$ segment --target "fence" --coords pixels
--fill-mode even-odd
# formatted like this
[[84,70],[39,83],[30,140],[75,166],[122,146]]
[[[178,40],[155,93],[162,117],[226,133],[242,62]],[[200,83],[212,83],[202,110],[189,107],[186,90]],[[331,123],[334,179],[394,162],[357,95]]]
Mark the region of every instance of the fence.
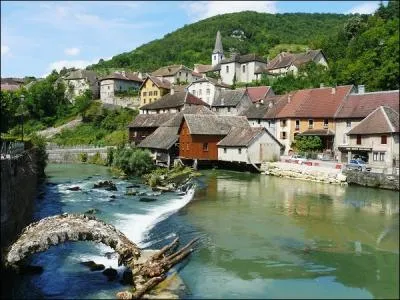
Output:
[[25,143],[23,142],[2,141],[1,141],[1,158],[3,159],[10,158],[14,158],[20,155],[22,155],[25,150]]

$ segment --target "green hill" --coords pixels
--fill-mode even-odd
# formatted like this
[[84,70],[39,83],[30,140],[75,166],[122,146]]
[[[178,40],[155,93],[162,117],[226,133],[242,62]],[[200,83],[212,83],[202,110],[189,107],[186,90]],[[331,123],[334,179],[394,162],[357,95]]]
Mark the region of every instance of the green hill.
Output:
[[246,11],[247,12],[234,13],[215,16],[183,27],[166,35],[161,39],[155,40],[139,47],[130,52],[126,52],[115,56],[109,61],[100,60],[98,64],[87,67],[102,73],[107,69],[116,68],[123,68],[144,71],[153,71],[159,67],[171,64],[184,64],[191,68],[195,63],[210,64],[211,53],[214,47],[216,32],[220,30],[225,53],[227,56],[231,47],[243,54],[253,52],[265,57],[269,56],[269,50],[281,44],[289,44],[310,45],[312,41],[333,34],[348,20],[349,16],[338,14],[309,14],[305,13],[285,14],[271,14]]

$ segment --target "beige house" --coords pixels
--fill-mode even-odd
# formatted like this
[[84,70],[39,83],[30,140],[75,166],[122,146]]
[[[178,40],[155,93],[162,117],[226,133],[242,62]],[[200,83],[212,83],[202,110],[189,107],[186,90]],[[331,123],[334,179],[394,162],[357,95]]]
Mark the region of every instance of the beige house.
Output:
[[175,84],[190,83],[197,80],[198,79],[203,78],[201,74],[195,72],[189,68],[183,65],[172,65],[168,66],[162,67],[151,73],[151,76],[153,76],[161,80],[165,80],[173,84]]
[[207,77],[203,77],[203,78],[193,82],[187,87],[188,91],[197,97],[201,99],[210,105],[212,105],[213,100],[217,91],[223,90],[230,89],[230,86],[221,82],[221,80],[217,80],[212,78]]
[[68,76],[64,78],[66,85],[66,95],[68,99],[73,103],[75,98],[76,97],[83,94],[87,89],[91,90],[93,95],[93,99],[99,99],[99,83],[97,75],[95,72],[87,70],[77,70],[71,72]]
[[390,169],[389,173],[393,167],[399,167],[399,113],[390,107],[384,106],[380,106],[372,112],[363,120],[346,134],[349,136],[349,144],[347,148],[347,156],[349,160],[354,158],[354,153],[356,153],[361,157],[367,158],[368,163],[373,167],[377,168]]
[[226,116],[234,116],[239,115],[246,110],[252,106],[252,101],[248,94],[247,90],[237,89],[239,90],[221,90],[217,89],[211,106],[213,113],[214,111],[217,115]]

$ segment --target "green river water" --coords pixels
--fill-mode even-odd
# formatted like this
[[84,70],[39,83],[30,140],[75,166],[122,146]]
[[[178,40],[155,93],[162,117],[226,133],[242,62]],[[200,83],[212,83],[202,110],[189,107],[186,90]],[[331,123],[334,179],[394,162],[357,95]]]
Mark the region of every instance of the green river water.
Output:
[[[47,186],[45,199],[39,201],[35,213],[36,219],[63,212],[83,212],[90,208],[100,209],[98,217],[111,223],[144,248],[161,247],[178,235],[184,243],[195,237],[200,237],[198,248],[188,260],[177,269],[186,287],[183,297],[192,298],[399,298],[399,201],[397,192],[352,186],[346,187],[285,179],[256,174],[217,170],[205,170],[199,180],[192,200],[172,193],[163,195],[155,202],[145,204],[130,196],[123,196],[126,186],[139,181],[114,179],[118,188],[116,201],[108,201],[112,192],[90,190],[95,181],[112,178],[106,168],[87,165],[50,165],[46,172],[57,186]],[[14,297],[73,298],[113,298],[116,292],[127,289],[118,282],[108,282],[100,272],[90,272],[78,263],[90,259],[117,268],[116,261],[103,257],[108,248],[83,242],[55,247],[44,253],[33,255],[32,262],[43,266],[46,270],[40,275],[25,276],[23,281],[14,287]],[[76,185],[82,186],[82,192],[69,192],[64,189]],[[142,190],[151,192],[143,185]]]

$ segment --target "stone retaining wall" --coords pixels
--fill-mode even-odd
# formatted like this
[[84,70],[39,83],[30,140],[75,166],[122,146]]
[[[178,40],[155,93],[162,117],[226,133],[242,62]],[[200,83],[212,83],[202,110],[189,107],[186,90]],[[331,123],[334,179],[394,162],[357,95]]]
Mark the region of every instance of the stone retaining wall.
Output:
[[350,184],[355,184],[363,186],[379,188],[395,190],[399,190],[399,175],[389,175],[380,173],[364,172],[357,171],[353,170],[347,170],[343,172],[347,177],[347,182]]
[[48,163],[73,163],[80,162],[80,157],[82,153],[86,153],[88,155],[88,159],[93,156],[99,153],[102,159],[107,159],[107,152],[109,147],[103,147],[101,148],[74,148],[54,149],[46,150],[48,157]]
[[303,180],[323,183],[336,184],[347,185],[346,180],[346,176],[342,174],[340,169],[327,168],[315,166],[302,165],[282,162],[275,162],[271,163],[262,163],[261,168],[262,174],[271,175],[281,177]]

